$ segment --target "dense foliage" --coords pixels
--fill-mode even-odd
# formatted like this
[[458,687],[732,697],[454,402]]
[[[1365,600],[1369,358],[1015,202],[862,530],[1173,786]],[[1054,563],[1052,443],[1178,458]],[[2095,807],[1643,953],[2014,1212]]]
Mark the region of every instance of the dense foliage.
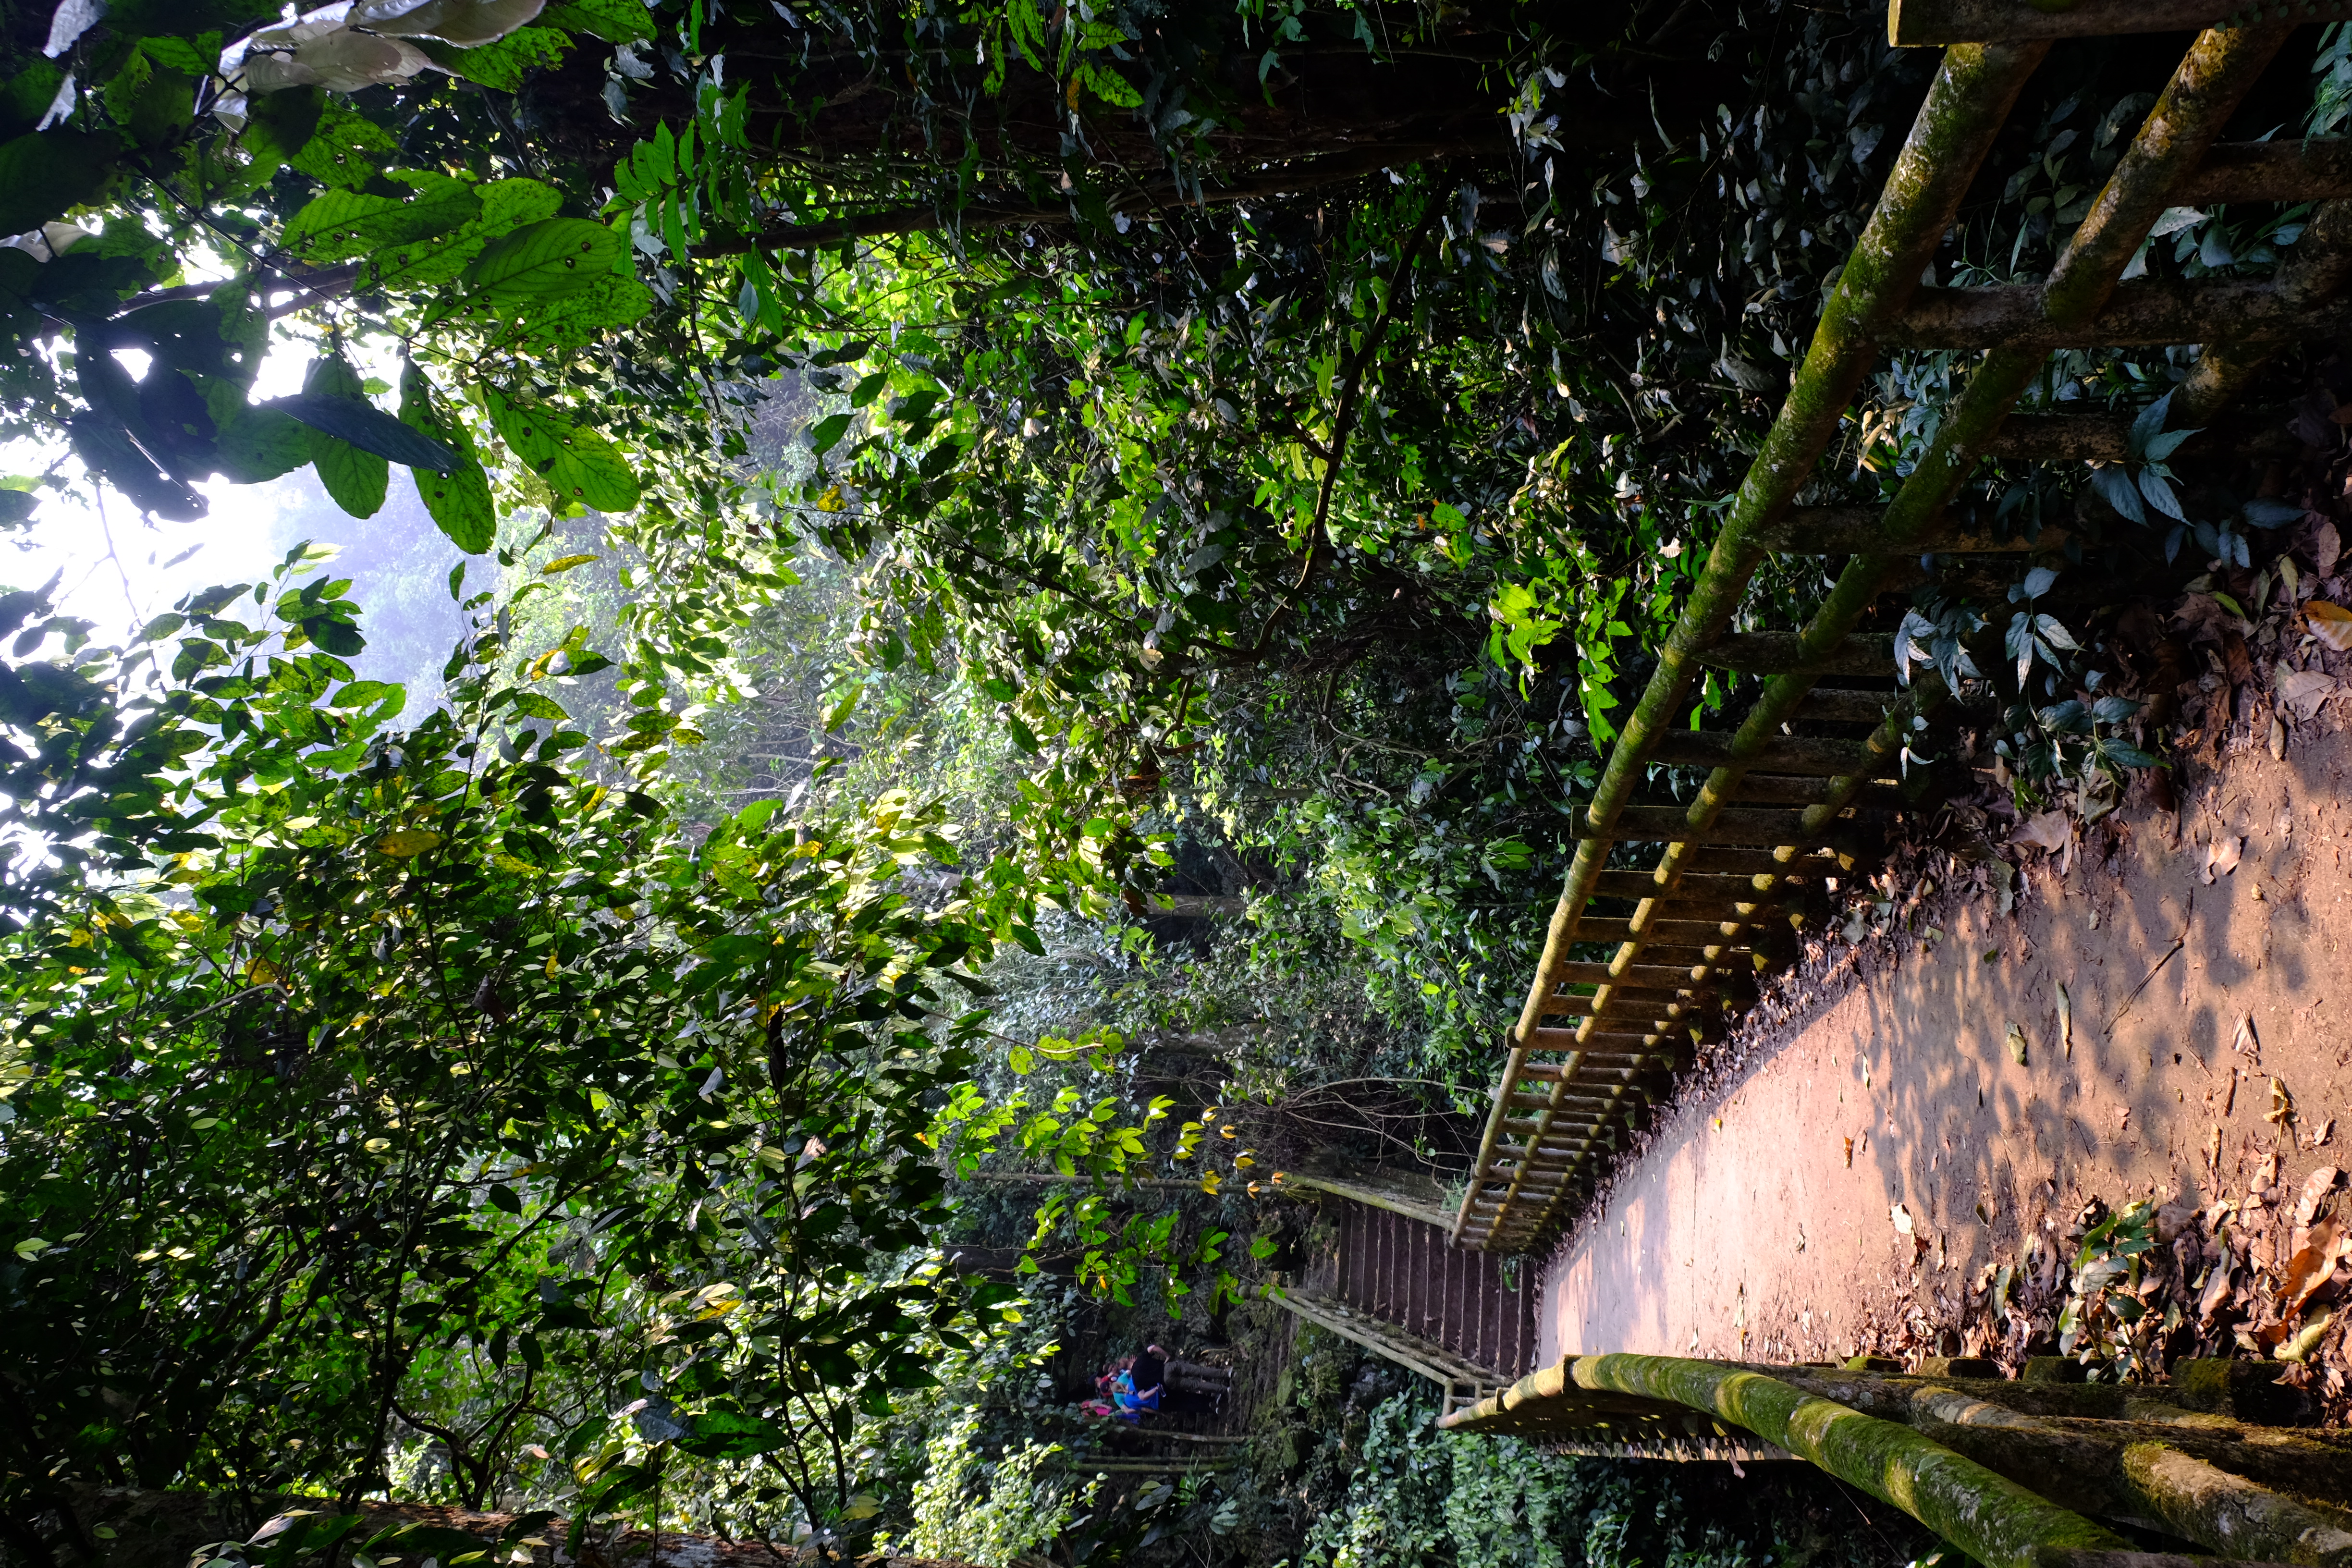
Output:
[[[1059,1176],[1031,1231],[1093,1292],[1181,1314],[1234,1258],[1232,1226],[1112,1190],[1145,1165],[1229,1202],[1296,1152],[1444,1153],[1517,998],[1594,763],[1673,622],[1926,84],[1930,59],[1887,48],[1878,5],[1268,4],[387,0],[284,15],[268,0],[68,0],[0,11],[0,524],[33,538],[82,501],[191,520],[232,489],[307,470],[359,531],[356,586],[299,551],[272,580],[198,593],[119,651],[29,592],[4,597],[6,835],[0,1310],[19,1343],[0,1519],[18,1552],[89,1483],[527,1500],[843,1542],[887,1528],[954,1550],[1012,1551],[1076,1500],[960,1517],[974,1438],[927,1415],[922,1476],[887,1436],[913,1388],[990,1354],[1011,1294],[941,1269],[948,1181],[1004,1157]],[[2176,474],[2163,394],[2185,362],[2157,352],[2059,355],[2032,402],[2136,411],[2129,461],[2059,472],[1990,463],[1964,498],[2000,529],[2069,528],[2065,559],[1992,573],[1937,565],[1885,618],[1945,668],[2021,805],[2107,798],[2147,740],[2091,613],[2183,552],[2247,566],[2246,531],[2300,515],[2233,470]],[[2055,52],[1937,260],[1944,282],[2026,279],[2063,242],[2170,61],[2136,45]],[[394,465],[461,565],[446,592],[469,629],[434,693],[357,679],[358,604],[439,605],[442,583],[385,542]],[[1805,499],[1876,502],[1916,461],[1967,355],[1915,353],[1875,378]],[[2144,269],[2258,275],[2292,252],[2303,213],[2170,213]],[[1740,626],[1790,626],[1826,591],[1818,559],[1793,556],[1758,577]],[[2347,33],[2321,39],[2313,126],[2343,118]],[[1379,1558],[1357,1510],[1318,1549]],[[2306,49],[2254,103],[2304,103]],[[1696,694],[1694,724],[1738,696],[1718,679]]]
[[978,1020],[957,1003],[1002,928],[1033,918],[1013,880],[961,878],[952,904],[909,901],[901,873],[957,859],[946,828],[900,795],[857,816],[782,817],[762,802],[688,844],[643,791],[585,777],[562,709],[486,624],[451,662],[448,706],[405,731],[381,727],[396,699],[303,642],[301,614],[340,600],[298,553],[274,582],[201,595],[155,634],[183,633],[169,672],[142,647],[117,667],[147,739],[180,766],[147,805],[172,846],[148,877],[68,887],[7,944],[5,1245],[0,1308],[12,1340],[42,1352],[14,1363],[0,1528],[30,1562],[47,1560],[31,1523],[78,1482],[215,1485],[256,1500],[306,1486],[350,1500],[394,1485],[435,1492],[416,1448],[429,1445],[447,1493],[477,1507],[515,1489],[575,1495],[578,1523],[672,1487],[819,1529],[872,1517],[856,1433],[1010,1293],[942,1273],[923,1249],[945,1180],[925,1146],[942,1094],[970,1076]]

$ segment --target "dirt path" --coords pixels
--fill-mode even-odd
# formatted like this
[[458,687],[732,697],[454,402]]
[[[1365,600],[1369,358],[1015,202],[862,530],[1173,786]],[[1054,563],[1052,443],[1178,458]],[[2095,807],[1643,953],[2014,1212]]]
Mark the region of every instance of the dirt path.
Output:
[[[2184,782],[2179,816],[2129,805],[2086,836],[2067,875],[2040,857],[2011,915],[1989,893],[1938,893],[1917,911],[1912,937],[1851,947],[1836,940],[1774,1021],[1752,1016],[1733,1060],[1673,1113],[1550,1264],[1538,1321],[1543,1364],[1564,1353],[1612,1350],[1804,1360],[1872,1350],[1958,1353],[1963,1333],[1984,1320],[1965,1291],[1983,1264],[2018,1259],[2029,1226],[2060,1238],[2085,1199],[2242,1197],[2269,1152],[2281,1153],[2287,1205],[2312,1167],[2345,1163],[2352,1134],[2352,742],[2326,714],[2299,733],[2281,763],[2252,748]],[[2208,846],[2243,837],[2242,863],[2206,885]],[[2291,1092],[2298,1119],[2284,1140],[2271,1121],[2273,1075]],[[2058,1039],[2057,985],[2072,995],[2073,1054]],[[2260,1057],[2232,1051],[2241,1016],[2252,1017]],[[1925,1249],[1896,1230],[1895,1205],[1903,1205]],[[2023,1066],[2006,1040],[2012,1021],[2028,1037]],[[2305,1146],[2331,1118],[2343,1123],[2325,1147]],[[2219,1169],[2207,1161],[2218,1128]]]

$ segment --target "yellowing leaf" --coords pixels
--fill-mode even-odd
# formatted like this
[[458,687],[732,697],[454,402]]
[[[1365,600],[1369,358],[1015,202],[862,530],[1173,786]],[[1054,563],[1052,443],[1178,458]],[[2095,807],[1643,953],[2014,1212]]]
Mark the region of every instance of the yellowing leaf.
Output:
[[2325,601],[2314,600],[2305,606],[2305,618],[2310,632],[2326,646],[2336,651],[2352,650],[2352,612]]
[[2319,1345],[2334,1321],[2334,1312],[2323,1310],[2318,1312],[2305,1322],[2299,1331],[2274,1351],[2275,1358],[2282,1361],[2304,1362]]
[[2028,1063],[2028,1038],[2021,1026],[2013,1022],[2009,1026],[2006,1038],[2009,1050],[2014,1061],[2021,1065]]
[[443,842],[443,835],[434,830],[423,828],[401,828],[385,833],[373,847],[377,852],[390,857],[404,858],[417,856],[436,847]]
[[541,575],[552,575],[571,571],[580,566],[598,561],[602,557],[591,552],[562,556],[550,562],[541,568]]
[[857,1493],[851,1496],[843,1510],[841,1518],[847,1521],[856,1521],[873,1517],[880,1512],[881,1507],[880,1500],[870,1494]]

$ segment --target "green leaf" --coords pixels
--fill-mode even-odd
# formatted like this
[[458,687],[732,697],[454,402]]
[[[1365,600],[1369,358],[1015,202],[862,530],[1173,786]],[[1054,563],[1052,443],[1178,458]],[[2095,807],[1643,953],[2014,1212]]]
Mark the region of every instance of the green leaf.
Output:
[[50,106],[64,80],[64,68],[50,60],[36,56],[19,71],[0,87],[0,142],[32,132]]
[[247,177],[255,186],[265,183],[275,174],[278,167],[301,153],[312,139],[325,109],[325,93],[317,85],[285,88],[249,101],[247,123],[238,141],[254,162]]
[[320,616],[305,619],[299,623],[304,635],[324,651],[341,658],[353,658],[362,652],[366,646],[364,637],[350,622],[335,616]]
[[388,700],[404,700],[404,688],[398,684],[370,680],[355,680],[346,684],[334,694],[334,705],[346,708],[371,706]]
[[223,35],[215,30],[194,37],[149,37],[142,41],[142,51],[159,64],[199,79],[217,69]]
[[66,216],[70,209],[94,202],[113,178],[121,147],[114,138],[60,129],[18,136],[0,145],[0,234],[15,235]]
[[420,242],[457,228],[480,214],[481,198],[467,182],[439,174],[408,174],[400,176],[419,189],[415,198],[406,199],[348,189],[330,189],[310,201],[288,225],[282,245],[314,264],[366,256],[383,247]]
[[461,465],[461,458],[445,442],[429,438],[361,397],[320,395],[308,391],[273,400],[263,406],[279,409],[309,426],[374,455],[412,468],[446,471]]
[[[588,288],[564,298],[562,310],[520,312],[493,336],[490,343],[505,353],[554,355],[596,342],[609,330],[625,327],[641,319],[653,308],[654,296],[645,285],[625,272],[614,272],[592,280]],[[503,308],[501,300],[491,300],[494,308]]]
[[1130,108],[1139,107],[1143,100],[1140,91],[1114,71],[1089,59],[1081,65],[1080,72],[1087,85],[1095,94],[1114,106]]
[[519,713],[528,717],[560,722],[567,721],[570,716],[564,709],[548,698],[539,693],[517,690],[512,700],[512,705]]
[[636,508],[641,499],[640,484],[617,448],[600,433],[577,426],[562,437],[562,447],[543,477],[559,500],[572,500],[601,512],[625,512]]
[[645,5],[637,0],[567,0],[563,3],[547,6],[539,18],[548,26],[587,34],[608,42],[628,44],[652,37],[656,27]]
[[487,399],[495,426],[515,454],[543,478],[558,500],[609,512],[628,510],[637,506],[641,492],[635,477],[613,444],[599,433],[573,426],[540,406],[510,401],[493,391]]
[[277,409],[311,427],[307,432],[311,460],[329,496],[351,516],[363,519],[373,515],[384,504],[389,482],[389,464],[385,456],[355,444],[331,430],[356,423],[356,410],[365,409],[393,426],[402,437],[413,442],[421,438],[364,401],[359,376],[339,353],[314,362],[305,380],[302,406]]
[[[370,183],[397,158],[398,145],[387,132],[340,102],[330,101],[311,138],[289,161],[296,170],[330,187],[352,191]],[[146,47],[152,51],[160,41],[151,40]]]
[[811,444],[813,452],[820,458],[839,442],[855,416],[847,411],[832,415],[817,422],[811,429]]
[[456,419],[437,409],[430,384],[420,367],[411,361],[402,377],[401,421],[412,429],[442,443],[457,456],[457,467],[445,473],[415,467],[411,470],[421,499],[440,530],[463,550],[474,554],[488,551],[495,542],[497,518],[487,479],[467,433]]
[[530,224],[493,242],[464,270],[463,282],[476,295],[497,300],[535,300],[557,298],[583,289],[614,270],[625,255],[624,238],[606,226],[583,219],[558,217]]
[[369,281],[378,289],[407,289],[446,282],[458,276],[487,245],[525,225],[553,216],[562,205],[562,193],[534,179],[515,178],[493,182],[478,188],[479,214],[458,228],[419,240],[388,246],[368,256]]
[[520,90],[527,71],[554,67],[572,46],[569,36],[553,27],[527,26],[487,45],[449,50],[442,62],[457,74],[486,87],[509,93]]
[[313,432],[282,410],[251,405],[246,399],[244,389],[231,383],[211,382],[203,389],[215,425],[214,471],[237,484],[261,483],[291,471],[312,460],[311,438]]

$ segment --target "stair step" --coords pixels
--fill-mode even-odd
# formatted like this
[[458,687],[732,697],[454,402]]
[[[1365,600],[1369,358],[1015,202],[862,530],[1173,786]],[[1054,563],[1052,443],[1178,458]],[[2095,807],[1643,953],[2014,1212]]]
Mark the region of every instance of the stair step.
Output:
[[1850,821],[1815,829],[1803,826],[1801,812],[1733,806],[1722,809],[1706,827],[1693,826],[1684,807],[1625,806],[1606,832],[1595,829],[1581,813],[1570,817],[1570,824],[1578,839],[1599,838],[1620,842],[1670,842],[1776,847],[1784,845],[1811,847],[1831,843],[1841,831],[1852,831]]
[[[1892,689],[1891,674],[1888,689],[1814,687],[1800,702],[1791,721],[1882,724],[1889,710],[1896,708],[1908,694]],[[1891,672],[1891,647],[1888,667]]]
[[[1797,507],[1760,535],[1768,549],[1782,553],[1837,556],[1884,551],[1884,509],[1873,507]],[[2051,553],[2062,550],[2068,536],[2063,529],[2046,528],[2031,542],[2019,536],[2001,538],[1964,520],[1948,519],[1908,544],[1904,553],[1976,554]]]
[[[1769,738],[1747,762],[1749,767],[1779,773],[1844,777],[1882,765],[1863,742],[1784,736]],[[1716,768],[1732,762],[1733,733],[1674,730],[1658,739],[1649,753],[1650,762]]]
[[1621,973],[1612,973],[1610,963],[1570,960],[1558,967],[1554,976],[1556,983],[1570,984],[1609,984],[1626,989],[1651,989],[1679,990],[1704,983],[1704,976],[1694,975],[1688,967],[1638,963],[1630,965]]
[[2200,343],[2220,337],[2235,343],[2329,339],[2340,333],[2352,310],[2339,303],[2314,308],[2265,281],[2235,279],[2187,280],[2152,278],[2117,283],[2105,308],[2089,321],[2078,324],[2051,321],[2043,312],[2041,284],[2018,284],[1964,289],[1923,287],[1915,290],[1906,308],[1880,330],[1878,341],[1886,349],[1960,349],[2000,347],[2032,350]]
[[1754,632],[1727,635],[1698,653],[1700,663],[1748,674],[1772,675],[1799,673],[1859,675],[1891,675],[1895,668],[1893,635],[1857,633],[1845,635],[1825,651],[1811,658],[1801,658],[1800,637],[1792,633]]

